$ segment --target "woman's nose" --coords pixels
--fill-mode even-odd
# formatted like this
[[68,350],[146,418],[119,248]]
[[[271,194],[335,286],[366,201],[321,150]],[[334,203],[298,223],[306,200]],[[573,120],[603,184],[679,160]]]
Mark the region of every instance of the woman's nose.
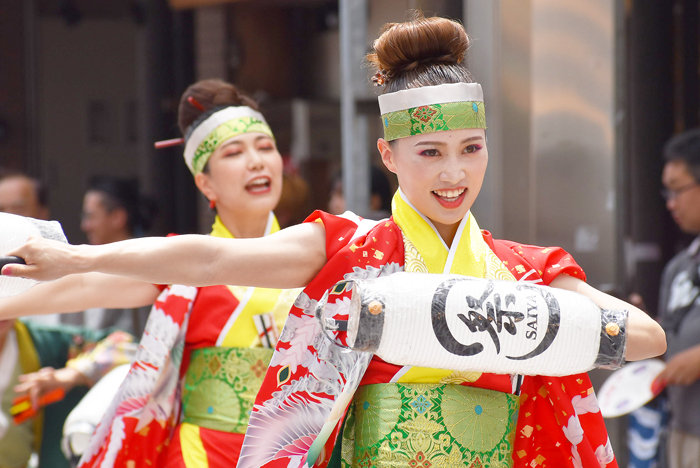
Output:
[[440,174],[440,180],[444,182],[451,183],[456,183],[464,179],[466,173],[463,168],[459,167],[448,166],[443,169]]
[[256,150],[254,149],[249,152],[248,163],[248,168],[251,170],[256,170],[261,169],[264,165],[263,159],[261,154]]

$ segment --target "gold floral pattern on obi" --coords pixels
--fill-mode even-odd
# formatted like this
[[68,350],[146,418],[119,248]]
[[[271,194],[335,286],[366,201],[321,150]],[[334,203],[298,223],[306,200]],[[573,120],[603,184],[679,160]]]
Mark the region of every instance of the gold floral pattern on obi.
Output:
[[484,103],[479,101],[458,101],[460,102],[441,103],[400,110],[382,115],[385,138],[388,141],[409,136],[451,130],[469,128],[486,128]]
[[368,467],[386,468],[403,467],[453,467],[508,468],[513,466],[512,453],[518,409],[518,396],[501,392],[458,385],[389,383],[362,386],[358,389],[344,426],[341,455],[343,468]]
[[271,348],[244,348],[210,347],[197,349],[192,352],[190,363],[185,377],[182,400],[183,406],[183,422],[211,429],[242,434],[245,432],[256,395],[261,385],[273,353]]

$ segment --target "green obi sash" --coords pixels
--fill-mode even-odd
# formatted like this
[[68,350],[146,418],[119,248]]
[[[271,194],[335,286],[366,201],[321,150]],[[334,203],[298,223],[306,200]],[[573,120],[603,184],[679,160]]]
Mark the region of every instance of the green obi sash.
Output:
[[186,373],[182,400],[183,422],[219,431],[244,434],[247,427],[250,413],[266,372],[274,350],[269,348],[246,348],[211,347],[197,349],[192,352],[189,366]]
[[458,385],[391,383],[360,386],[348,413],[343,433],[341,463],[343,467],[372,467],[385,468],[404,467],[457,466],[488,468],[504,468],[513,466],[512,451],[519,404],[518,396],[496,391]]

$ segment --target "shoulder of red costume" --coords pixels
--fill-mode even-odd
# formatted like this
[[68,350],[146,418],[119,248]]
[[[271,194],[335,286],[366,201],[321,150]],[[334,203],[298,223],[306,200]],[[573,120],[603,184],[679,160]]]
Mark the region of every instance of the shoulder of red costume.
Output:
[[326,232],[326,246],[327,258],[331,257],[343,247],[347,245],[359,237],[365,236],[376,227],[389,221],[387,219],[379,221],[367,219],[361,217],[352,212],[347,211],[341,215],[333,215],[316,209],[304,222],[315,222],[323,225]]
[[530,280],[535,277],[543,279],[544,284],[550,284],[556,276],[563,273],[585,281],[586,277],[585,272],[565,249],[555,246],[545,247],[520,243],[501,239],[494,239],[489,231],[481,231],[484,239],[494,252],[515,276],[519,280]]

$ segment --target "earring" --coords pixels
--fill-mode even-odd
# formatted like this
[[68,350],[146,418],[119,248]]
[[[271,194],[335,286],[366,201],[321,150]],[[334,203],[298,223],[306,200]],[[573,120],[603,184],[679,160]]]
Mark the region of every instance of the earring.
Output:
[[209,203],[209,208],[213,210],[216,208],[216,204],[215,200],[210,200]]

